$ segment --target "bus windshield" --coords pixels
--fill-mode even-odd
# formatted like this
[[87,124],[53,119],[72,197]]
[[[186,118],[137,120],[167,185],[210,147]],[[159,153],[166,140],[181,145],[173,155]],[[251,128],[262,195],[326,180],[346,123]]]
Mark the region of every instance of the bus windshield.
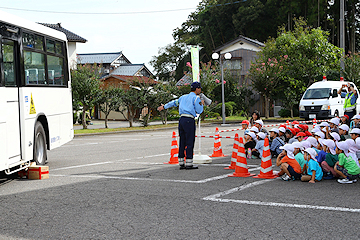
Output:
[[317,88],[315,89],[308,89],[305,93],[303,97],[303,99],[320,99],[329,98],[331,95],[331,88]]

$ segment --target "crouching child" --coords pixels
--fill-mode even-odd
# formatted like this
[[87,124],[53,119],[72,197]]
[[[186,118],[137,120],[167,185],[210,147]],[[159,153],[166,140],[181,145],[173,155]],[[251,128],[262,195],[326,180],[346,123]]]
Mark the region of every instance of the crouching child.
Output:
[[315,183],[315,181],[321,181],[323,176],[323,172],[316,159],[317,154],[315,150],[312,148],[306,148],[304,154],[304,159],[308,162],[304,165],[303,174],[301,178],[301,181],[312,183]]
[[334,169],[337,174],[344,179],[338,179],[338,182],[343,184],[344,183],[352,183],[356,182],[358,177],[359,177],[360,172],[360,168],[352,158],[349,153],[349,147],[347,143],[343,141],[344,142],[337,142],[336,145],[336,152],[338,155],[339,162],[336,163]]
[[286,145],[280,147],[281,150],[282,148],[282,152],[278,155],[276,162],[276,166],[280,166],[281,171],[278,173],[278,177],[279,176],[283,175],[282,180],[286,181],[298,179],[300,179],[301,175],[301,167],[297,160],[295,158],[294,153],[293,155],[294,150],[294,146],[291,144],[284,144]]

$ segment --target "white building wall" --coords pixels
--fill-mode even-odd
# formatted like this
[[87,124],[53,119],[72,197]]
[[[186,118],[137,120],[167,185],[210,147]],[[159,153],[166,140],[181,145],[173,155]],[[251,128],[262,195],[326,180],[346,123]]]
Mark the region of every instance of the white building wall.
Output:
[[75,69],[77,68],[76,49],[76,42],[68,42],[69,61],[69,64],[71,69]]

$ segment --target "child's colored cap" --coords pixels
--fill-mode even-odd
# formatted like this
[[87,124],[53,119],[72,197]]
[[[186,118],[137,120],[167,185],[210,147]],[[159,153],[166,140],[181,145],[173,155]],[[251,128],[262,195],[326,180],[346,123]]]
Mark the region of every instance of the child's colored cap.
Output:
[[316,156],[318,155],[314,149],[312,148],[308,148],[304,150],[306,151],[304,152],[306,152],[310,155],[313,160],[316,160]]

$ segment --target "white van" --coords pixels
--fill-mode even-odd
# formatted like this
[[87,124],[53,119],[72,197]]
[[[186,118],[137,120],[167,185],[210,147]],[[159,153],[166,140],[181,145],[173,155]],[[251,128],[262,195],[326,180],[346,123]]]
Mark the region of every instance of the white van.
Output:
[[[356,91],[358,91],[357,87],[352,82],[340,81],[330,81],[322,80],[324,81],[317,82],[311,85],[305,92],[301,100],[299,106],[299,114],[300,118],[310,119],[311,120],[315,118],[318,119],[326,119],[331,118],[335,116],[340,116],[344,115],[344,111],[343,107],[345,98],[341,98],[341,95],[337,94],[337,92],[343,85],[348,83],[353,84]],[[356,108],[358,114],[359,113],[360,107],[358,104]],[[345,88],[341,91],[347,92],[347,88]]]

